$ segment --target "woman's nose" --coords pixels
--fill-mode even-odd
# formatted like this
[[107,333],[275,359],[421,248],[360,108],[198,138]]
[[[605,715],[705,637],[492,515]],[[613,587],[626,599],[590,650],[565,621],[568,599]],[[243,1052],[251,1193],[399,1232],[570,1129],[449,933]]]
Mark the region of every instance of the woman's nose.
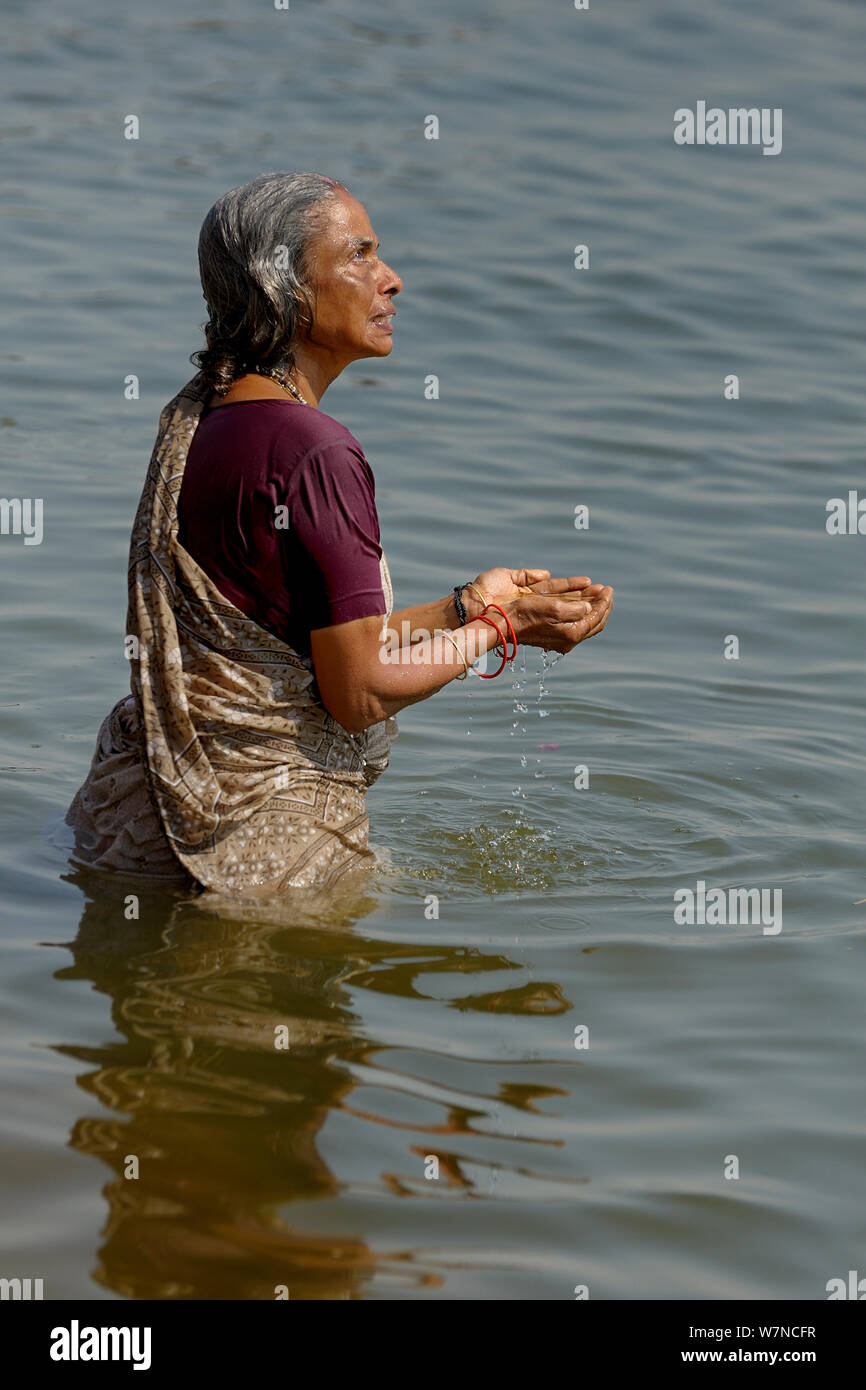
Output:
[[402,280],[398,274],[389,266],[383,262],[382,266],[383,274],[383,281],[381,287],[381,292],[396,294],[400,292],[402,288]]

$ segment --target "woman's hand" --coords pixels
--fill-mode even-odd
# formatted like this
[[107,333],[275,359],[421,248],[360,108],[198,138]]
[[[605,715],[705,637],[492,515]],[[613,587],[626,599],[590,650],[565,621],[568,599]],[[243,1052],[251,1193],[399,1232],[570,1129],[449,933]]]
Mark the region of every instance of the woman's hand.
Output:
[[[564,653],[572,650],[574,646],[603,630],[612,607],[613,589],[596,583],[581,589],[561,592],[554,596],[537,593],[531,585],[530,592],[501,605],[511,620],[518,643]],[[571,581],[552,581],[552,583],[575,583]]]
[[[518,598],[534,594],[547,595],[557,595],[586,589],[592,583],[588,576],[551,579],[549,571],[541,569],[528,569],[514,570],[503,568],[496,568],[478,575],[474,582],[478,589],[490,600],[502,605]],[[463,598],[470,621],[480,615],[483,605],[474,589],[466,588],[463,592]]]

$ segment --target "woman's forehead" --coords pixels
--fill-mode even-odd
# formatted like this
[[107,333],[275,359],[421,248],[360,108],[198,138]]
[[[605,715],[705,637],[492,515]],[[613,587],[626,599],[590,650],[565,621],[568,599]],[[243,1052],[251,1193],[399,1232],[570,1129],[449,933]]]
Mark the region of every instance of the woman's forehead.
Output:
[[363,205],[350,194],[340,193],[327,200],[323,206],[323,218],[319,234],[336,246],[348,246],[354,242],[371,242],[376,246],[377,240],[366,210]]

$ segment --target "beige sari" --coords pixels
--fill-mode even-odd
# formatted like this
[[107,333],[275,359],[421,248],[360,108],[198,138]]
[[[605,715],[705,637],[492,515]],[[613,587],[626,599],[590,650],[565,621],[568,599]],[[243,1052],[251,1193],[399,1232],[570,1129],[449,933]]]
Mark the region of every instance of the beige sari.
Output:
[[[75,858],[92,866],[159,878],[192,880],[206,889],[241,895],[271,895],[289,887],[327,887],[352,869],[375,860],[369,847],[365,792],[387,765],[397,723],[392,717],[352,736],[327,713],[319,697],[311,660],[262,628],[226,600],[179,542],[177,506],[188,450],[211,391],[197,374],[164,409],[132,533],[128,582],[127,653],[130,657],[132,694],[117,703],[101,726],[89,775],[68,809],[67,822],[75,828]],[[389,615],[394,599],[384,554],[380,571]]]

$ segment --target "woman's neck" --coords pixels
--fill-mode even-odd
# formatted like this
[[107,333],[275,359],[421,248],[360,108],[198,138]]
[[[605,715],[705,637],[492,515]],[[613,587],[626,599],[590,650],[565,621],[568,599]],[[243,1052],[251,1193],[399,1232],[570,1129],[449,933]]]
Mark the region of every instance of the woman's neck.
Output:
[[[234,381],[226,394],[221,396],[214,394],[209,401],[210,407],[243,401],[270,399],[292,400],[291,394],[271,378],[255,373],[248,373]],[[302,384],[298,381],[298,388],[308,404],[313,406],[313,402]]]

